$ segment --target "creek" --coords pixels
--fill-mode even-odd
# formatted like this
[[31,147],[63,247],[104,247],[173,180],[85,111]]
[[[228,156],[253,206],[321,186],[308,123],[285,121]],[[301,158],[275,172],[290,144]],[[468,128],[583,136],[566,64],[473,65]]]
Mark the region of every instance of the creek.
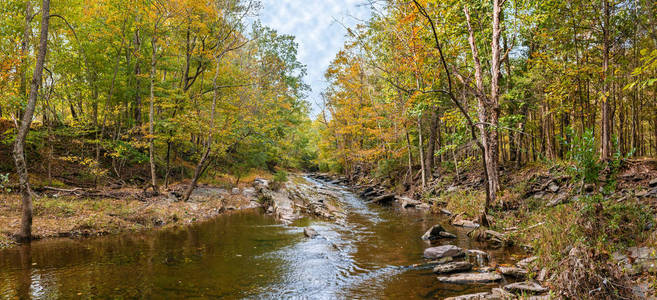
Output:
[[[453,244],[465,249],[482,249],[491,255],[491,264],[510,263],[514,253],[504,249],[486,249],[486,245],[471,240],[467,235],[468,229],[451,227],[445,218],[420,210],[366,203],[344,187],[306,178],[312,184],[331,190],[336,193],[344,211],[344,218],[338,222],[308,217],[284,225],[258,209],[240,210],[223,214],[210,221],[174,229],[83,239],[63,238],[37,241],[0,251],[0,298],[224,298],[271,299],[294,298],[331,299],[357,298],[364,299],[414,299],[437,298],[486,291],[503,283],[492,285],[454,285],[438,283],[430,268],[408,267],[423,262],[423,250],[431,245],[419,237],[432,225],[440,223],[458,238],[441,240],[435,244]],[[320,234],[315,238],[305,238],[303,231],[309,225]]]

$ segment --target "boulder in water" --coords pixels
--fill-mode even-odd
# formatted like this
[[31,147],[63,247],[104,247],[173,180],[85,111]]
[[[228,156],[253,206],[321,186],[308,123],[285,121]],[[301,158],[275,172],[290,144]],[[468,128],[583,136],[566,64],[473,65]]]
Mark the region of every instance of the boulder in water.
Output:
[[432,247],[425,249],[424,254],[424,258],[435,259],[439,259],[445,257],[456,257],[464,255],[463,249],[453,245],[444,245],[442,246]]
[[433,273],[443,274],[468,271],[472,269],[472,265],[468,262],[464,261],[457,261],[459,262],[454,262],[438,265],[436,265],[433,269]]
[[304,235],[309,238],[314,238],[318,236],[319,235],[316,230],[310,227],[306,227],[305,229],[304,227]]

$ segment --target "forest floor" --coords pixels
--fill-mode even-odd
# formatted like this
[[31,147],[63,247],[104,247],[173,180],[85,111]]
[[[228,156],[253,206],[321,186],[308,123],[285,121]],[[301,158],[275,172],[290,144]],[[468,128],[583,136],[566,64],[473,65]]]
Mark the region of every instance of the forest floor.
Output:
[[[38,193],[34,201],[33,235],[38,239],[56,237],[85,237],[139,231],[157,228],[167,228],[186,225],[191,223],[209,219],[227,210],[233,210],[261,206],[256,200],[255,189],[248,187],[229,190],[216,186],[202,185],[197,188],[187,202],[180,201],[176,196],[187,186],[175,184],[158,196],[154,196],[136,188],[129,188],[98,190],[78,190],[74,189],[44,190]],[[21,217],[21,196],[15,193],[9,194],[0,194],[0,248],[14,245],[14,235],[19,232]]]

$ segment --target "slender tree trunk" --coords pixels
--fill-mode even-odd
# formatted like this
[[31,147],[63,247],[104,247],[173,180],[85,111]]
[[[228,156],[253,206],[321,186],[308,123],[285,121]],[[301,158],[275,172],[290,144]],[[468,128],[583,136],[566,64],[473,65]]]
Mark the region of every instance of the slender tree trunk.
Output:
[[609,99],[610,93],[608,80],[609,60],[610,45],[609,38],[610,26],[609,22],[610,14],[608,0],[602,0],[603,10],[603,29],[602,27],[603,35],[603,74],[602,78],[603,84],[601,104],[601,160],[608,160],[610,157],[611,149],[611,129],[610,127],[611,123]]
[[420,160],[421,168],[421,174],[422,178],[421,179],[422,187],[425,188],[426,186],[426,167],[424,157],[423,135],[422,132],[422,116],[420,115],[417,120],[418,134],[419,159]]
[[218,97],[218,78],[220,70],[220,60],[221,58],[217,47],[215,58],[216,67],[215,68],[215,73],[213,79],[213,95],[210,121],[209,134],[202,157],[197,164],[192,180],[185,193],[183,197],[183,201],[188,201],[191,195],[197,184],[198,180],[205,170],[208,164],[208,160],[212,148],[214,133],[214,129],[216,104]]
[[427,151],[425,157],[425,164],[427,172],[427,178],[433,179],[434,159],[434,155],[436,143],[438,127],[438,114],[435,108],[431,110],[430,130],[427,147]]
[[152,41],[152,54],[151,59],[150,82],[150,92],[149,115],[149,158],[151,178],[151,184],[155,194],[159,194],[159,189],[157,185],[156,176],[156,172],[154,158],[154,100],[154,86],[156,67],[157,59],[156,55],[157,47],[157,25],[153,34]]
[[[141,65],[138,56],[135,56],[135,65],[134,69],[135,79],[135,91],[134,118],[136,126],[141,126],[142,117],[141,106],[142,105],[140,81]],[[134,42],[135,44],[135,52],[139,52],[141,49],[141,40],[139,34],[139,28],[137,28],[135,32]]]
[[21,231],[18,237],[22,240],[29,240],[32,236],[32,230],[33,206],[28,174],[24,151],[25,139],[28,133],[35,109],[38,91],[42,81],[42,76],[47,50],[47,42],[48,38],[50,2],[49,0],[43,0],[41,9],[42,19],[41,23],[39,47],[37,54],[36,65],[30,85],[30,90],[28,100],[16,137],[13,152],[16,168],[19,178],[19,185],[22,198],[22,210]]

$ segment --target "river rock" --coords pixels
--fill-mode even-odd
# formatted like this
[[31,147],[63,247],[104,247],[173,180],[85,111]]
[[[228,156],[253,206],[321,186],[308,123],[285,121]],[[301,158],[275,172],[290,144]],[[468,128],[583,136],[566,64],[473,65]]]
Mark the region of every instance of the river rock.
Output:
[[478,228],[480,225],[477,223],[473,221],[461,219],[457,219],[453,221],[452,220],[452,225],[457,226],[469,228]]
[[548,289],[533,281],[525,281],[523,282],[517,282],[510,284],[504,286],[503,288],[508,291],[516,293],[543,293],[548,291]]
[[433,268],[433,272],[436,273],[441,274],[445,274],[457,272],[461,272],[468,271],[472,269],[472,265],[468,262],[464,261],[457,261],[459,262],[454,262],[438,265],[437,265]]
[[525,278],[527,275],[528,271],[525,269],[514,267],[501,266],[497,268],[499,272],[504,275],[513,277],[518,278]]
[[441,245],[443,246],[431,247],[424,250],[424,257],[431,259],[437,259],[445,257],[456,257],[464,255],[463,249],[453,245]]
[[304,235],[309,238],[314,238],[318,236],[319,235],[316,230],[310,227],[306,227],[305,229],[304,227]]
[[461,284],[472,284],[489,283],[498,281],[502,279],[502,276],[499,274],[490,272],[486,273],[471,272],[469,273],[460,273],[447,276],[441,276],[437,277],[438,281],[442,283]]
[[517,266],[521,268],[528,269],[529,265],[530,264],[537,260],[538,258],[537,256],[533,256],[524,259],[516,263]]

